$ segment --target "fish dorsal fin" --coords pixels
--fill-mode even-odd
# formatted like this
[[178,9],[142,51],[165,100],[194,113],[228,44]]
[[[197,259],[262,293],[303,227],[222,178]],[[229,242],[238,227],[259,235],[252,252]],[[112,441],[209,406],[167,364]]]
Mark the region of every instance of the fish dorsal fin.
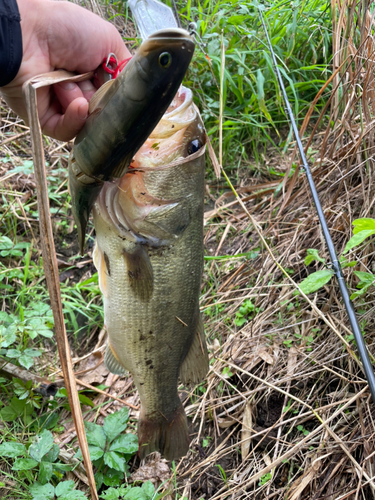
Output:
[[202,318],[198,309],[197,315],[198,313],[197,323],[192,343],[190,348],[180,368],[180,376],[181,380],[184,384],[199,383],[207,374],[209,367],[209,363],[207,347]]
[[95,92],[95,93],[92,97],[89,102],[89,114],[93,113],[99,104],[101,100],[115,81],[116,80],[110,80],[106,82]]

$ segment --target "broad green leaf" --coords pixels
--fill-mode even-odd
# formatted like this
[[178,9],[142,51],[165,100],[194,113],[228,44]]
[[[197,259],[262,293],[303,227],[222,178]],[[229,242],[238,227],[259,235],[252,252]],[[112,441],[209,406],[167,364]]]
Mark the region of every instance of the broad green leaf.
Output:
[[99,472],[98,471],[95,475],[95,481],[97,489],[98,490],[100,489],[103,484],[104,477],[103,473]]
[[66,495],[69,492],[74,490],[75,484],[73,480],[69,480],[65,481],[59,482],[60,483],[56,486],[55,491],[56,496]]
[[45,484],[49,482],[52,477],[53,473],[53,468],[52,463],[48,462],[42,461],[39,466],[39,472],[38,479],[40,483],[44,485]]
[[332,277],[334,273],[332,270],[321,270],[311,274],[299,284],[300,289],[306,294],[312,293],[322,288],[325,284],[329,282]]
[[367,291],[371,284],[368,284],[359,290],[353,293],[350,297],[351,300],[353,300],[359,297],[364,295]]
[[234,322],[236,326],[240,327],[244,325],[248,320],[240,315],[239,316],[235,318]]
[[374,234],[375,234],[375,230],[363,230],[354,235],[347,243],[343,252],[343,254],[347,253],[348,251],[362,243],[365,239]]
[[116,412],[105,417],[103,426],[104,430],[110,444],[119,434],[120,434],[126,429],[129,416],[129,411],[127,407],[123,407],[123,408]]
[[5,422],[10,422],[14,421],[18,417],[18,413],[10,406],[5,406],[0,412],[0,418]]
[[321,257],[320,256],[317,249],[307,249],[307,255],[304,261],[304,262],[306,266],[310,264],[310,263],[314,261],[318,261],[324,263],[325,263],[325,259]]
[[0,326],[0,333],[1,347],[5,348],[12,344],[16,341],[16,336],[17,328],[14,324],[5,328],[2,326]]
[[27,313],[25,310],[25,315],[32,316],[48,317],[53,319],[53,316],[51,308],[49,305],[42,301],[37,301],[39,302],[33,302],[29,304],[29,307]]
[[351,301],[361,296],[363,296],[370,287],[375,284],[375,274],[359,271],[355,271],[354,273],[360,280],[360,281],[357,286],[357,288],[361,289],[353,293],[350,297]]
[[125,472],[125,459],[115,452],[106,452],[104,455],[104,463],[109,466],[109,467],[121,472]]
[[19,362],[21,366],[25,367],[27,369],[31,368],[32,365],[33,367],[34,362],[34,358],[25,354],[22,354],[18,359]]
[[43,336],[47,338],[51,338],[54,334],[52,330],[45,324],[45,320],[43,318],[37,317],[32,317],[32,318],[28,320],[27,330],[28,328],[28,330],[32,329],[38,334]]
[[53,463],[58,458],[60,451],[60,449],[58,445],[54,443],[51,449],[49,450],[47,454],[45,454],[42,460],[45,461]]
[[106,486],[110,486],[114,487],[116,486],[120,486],[124,479],[124,473],[120,471],[118,471],[114,469],[108,469],[105,474],[103,480],[103,481]]
[[23,351],[23,353],[26,355],[32,357],[38,357],[42,355],[42,352],[39,350],[31,348],[28,348]]
[[[370,284],[374,282],[375,280],[375,276],[374,274],[361,271],[354,271],[354,273],[360,280],[360,282],[369,283]],[[359,284],[360,285],[362,283],[359,283]]]
[[354,225],[353,233],[356,234],[365,230],[374,230],[375,232],[375,219],[367,218],[361,218],[353,221],[353,227]]
[[7,352],[6,356],[12,359],[17,358],[19,358],[22,354],[22,352],[17,349],[8,349]]
[[5,442],[0,445],[0,456],[8,457],[13,458],[20,456],[24,456],[26,453],[26,448],[22,443],[14,442]]
[[29,453],[32,458],[40,462],[44,456],[50,451],[53,446],[53,436],[51,432],[45,429],[40,432],[40,434],[35,437],[35,441],[30,445],[29,449]]
[[142,484],[142,489],[145,494],[147,498],[147,500],[151,500],[155,492],[155,489],[153,483],[149,480]]
[[13,241],[9,238],[6,236],[0,236],[0,248],[1,250],[14,248],[13,247]]
[[87,498],[83,492],[79,490],[75,490],[70,492],[65,495],[58,497],[58,500],[87,500]]
[[137,452],[139,446],[138,441],[138,437],[132,433],[128,433],[117,437],[110,446],[110,451],[114,451],[131,455]]
[[92,461],[100,459],[103,455],[104,451],[100,448],[95,446],[89,445],[88,447],[89,449],[90,457]]
[[96,446],[97,446],[103,450],[105,449],[106,440],[106,436],[102,426],[89,422],[85,422],[86,433],[88,445],[89,444]]
[[26,458],[22,458],[20,459],[16,459],[13,465],[12,470],[29,470],[35,468],[38,464],[38,462],[33,459]]
[[349,267],[354,267],[357,263],[357,261],[355,260],[351,261],[347,261],[345,257],[342,255],[339,260],[340,264],[342,268],[343,269]]
[[107,489],[103,494],[99,495],[100,497],[101,498],[105,500],[116,500],[120,498],[118,489],[116,489],[111,487]]
[[27,406],[25,401],[20,399],[16,397],[13,397],[11,400],[11,407],[15,410],[18,415],[22,415],[25,411],[26,407]]
[[55,488],[50,484],[41,485],[40,483],[36,482],[34,484],[29,487],[29,490],[33,497],[33,498],[38,497],[44,496],[47,500],[52,500],[54,497]]
[[123,500],[148,500],[148,497],[141,487],[132,487],[126,494],[123,498],[125,499]]
[[92,400],[86,396],[82,394],[79,394],[79,400],[81,403],[82,404],[87,405],[91,407],[93,407],[95,406]]
[[59,416],[58,412],[55,412],[49,415],[43,415],[40,419],[41,426],[45,428],[50,430],[54,428],[58,422],[59,420]]

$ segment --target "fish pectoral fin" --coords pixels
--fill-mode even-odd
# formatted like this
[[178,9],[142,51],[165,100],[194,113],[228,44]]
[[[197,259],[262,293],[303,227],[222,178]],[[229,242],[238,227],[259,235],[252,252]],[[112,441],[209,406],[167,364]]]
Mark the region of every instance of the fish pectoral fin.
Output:
[[104,297],[106,298],[108,297],[107,284],[107,268],[105,260],[105,254],[100,250],[97,240],[95,243],[93,254],[93,261],[96,268],[98,272],[99,287]]
[[184,384],[199,383],[207,374],[209,367],[209,361],[207,347],[202,318],[200,313],[198,310],[198,318],[197,325],[193,340],[190,348],[180,368],[180,379]]
[[104,362],[106,367],[111,373],[119,375],[124,375],[127,371],[122,364],[115,355],[109,343],[108,343],[106,347],[105,355],[104,358]]
[[145,301],[150,299],[152,295],[154,285],[152,264],[146,251],[142,245],[137,245],[132,252],[124,250],[123,253],[127,268],[127,276],[130,282],[130,286],[134,294],[141,300]]

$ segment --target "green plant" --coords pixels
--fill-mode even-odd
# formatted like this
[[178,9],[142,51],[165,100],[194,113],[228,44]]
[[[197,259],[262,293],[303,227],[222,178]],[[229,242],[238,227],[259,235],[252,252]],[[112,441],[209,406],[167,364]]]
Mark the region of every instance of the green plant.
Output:
[[151,481],[146,481],[148,482],[143,483],[141,487],[137,486],[130,486],[115,488],[112,487],[107,489],[104,493],[99,496],[105,500],[116,500],[120,499],[127,500],[157,500],[161,499],[165,495],[156,495],[154,486]]
[[21,399],[15,396],[10,399],[9,404],[3,406],[3,407],[0,411],[0,417],[2,421],[7,422],[12,422],[18,419],[22,422],[25,426],[31,423],[32,419],[31,416],[34,410],[33,404],[31,402],[27,402],[25,399]]
[[[96,471],[95,476],[98,489],[103,485],[110,486],[119,486],[123,480],[124,474],[128,475],[128,461],[138,450],[138,437],[132,433],[121,434],[127,428],[129,417],[129,409],[125,407],[120,410],[105,417],[103,426],[89,422],[85,422],[87,440],[89,447],[90,456]],[[76,455],[77,458],[82,458],[82,454],[79,450]]]
[[262,486],[267,483],[267,482],[271,480],[272,476],[272,473],[270,472],[264,475],[260,478],[259,485]]
[[235,325],[239,327],[243,326],[244,324],[253,318],[253,316],[262,310],[261,308],[256,308],[254,304],[252,303],[250,299],[246,299],[240,307],[238,311],[236,312],[236,316],[234,320]]
[[[342,254],[339,259],[342,268],[351,267],[355,266],[358,261],[347,261],[345,256],[349,251],[358,246],[369,237],[375,234],[375,219],[367,218],[353,220],[353,237],[348,241]],[[335,272],[331,269],[324,269],[312,273],[299,284],[300,289],[306,294],[315,292],[321,288],[330,281]],[[354,275],[360,280],[356,287],[360,290],[355,292],[349,297],[353,300],[363,295],[371,286],[375,284],[375,274],[361,271],[354,271]],[[305,265],[309,265],[312,261],[317,261],[325,264],[325,259],[321,257],[316,249],[308,249],[305,261]]]
[[34,437],[32,442],[28,448],[22,443],[13,441],[5,442],[0,445],[0,456],[4,458],[10,458],[15,459],[11,469],[14,471],[18,471],[24,475],[31,483],[35,483],[35,475],[37,476],[39,485],[46,485],[53,477],[56,481],[61,479],[65,471],[71,470],[71,466],[57,462],[60,450],[58,445],[54,444],[52,433],[45,428],[39,434]]
[[56,487],[49,483],[43,485],[39,483],[35,483],[34,485],[30,486],[29,490],[32,496],[32,500],[76,500],[87,499],[86,495],[80,490],[75,490],[75,483],[71,480],[63,481],[58,483]]
[[215,145],[218,130],[219,102],[220,91],[218,86],[221,63],[221,31],[225,48],[225,65],[223,87],[224,112],[223,127],[223,148],[226,165],[233,166],[237,155],[246,158],[249,150],[254,156],[257,163],[261,158],[260,152],[263,147],[278,140],[280,146],[285,149],[292,138],[291,130],[286,119],[283,100],[281,96],[270,54],[266,47],[265,34],[260,22],[258,6],[262,9],[265,20],[292,107],[298,122],[304,118],[304,112],[330,73],[329,61],[331,53],[331,18],[328,3],[315,0],[297,0],[291,4],[280,0],[261,5],[257,2],[237,2],[233,0],[220,0],[216,2],[193,0],[179,3],[181,16],[186,25],[192,21],[196,22],[199,43],[187,76],[187,86],[193,88],[195,97],[199,104],[208,133],[214,140]]
[[22,250],[26,249],[30,247],[30,243],[22,242],[16,243],[14,244],[12,240],[6,236],[0,236],[0,257],[19,257],[23,255]]
[[301,432],[306,436],[309,434],[309,431],[304,428],[303,425],[298,425],[297,428],[297,430]]

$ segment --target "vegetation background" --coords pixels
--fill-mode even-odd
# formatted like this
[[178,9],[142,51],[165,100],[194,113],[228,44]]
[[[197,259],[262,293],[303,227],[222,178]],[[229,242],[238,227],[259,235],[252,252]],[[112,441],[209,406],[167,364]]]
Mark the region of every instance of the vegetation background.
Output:
[[[130,377],[119,379],[105,371],[101,359],[105,338],[101,299],[91,253],[79,258],[66,183],[66,168],[71,145],[44,138],[48,167],[48,180],[64,310],[87,433],[101,498],[109,499],[281,499],[366,499],[374,497],[374,410],[335,281],[312,279],[308,301],[299,295],[295,285],[316,271],[327,273],[325,245],[298,157],[257,8],[262,9],[290,101],[298,123],[326,217],[339,254],[345,253],[345,274],[371,356],[375,355],[373,302],[374,262],[373,225],[357,227],[371,232],[344,252],[354,220],[373,217],[374,189],[374,5],[366,0],[321,2],[313,0],[258,2],[191,0],[176,3],[183,26],[196,22],[198,47],[184,84],[192,88],[213,146],[237,192],[237,199],[224,181],[216,178],[208,160],[207,169],[205,228],[205,272],[201,303],[211,355],[211,369],[206,381],[194,389],[180,388],[191,426],[192,443],[188,456],[177,463],[167,463],[156,454],[140,464],[135,455],[138,399]],[[3,499],[72,500],[87,497],[87,480],[80,458],[53,337],[53,322],[42,266],[29,128],[0,102],[0,286],[1,294],[0,327],[1,355],[0,402],[1,456],[0,494]],[[140,44],[125,1],[87,0],[79,3],[115,23],[131,50]],[[60,389],[54,398],[43,397],[33,385],[37,375],[56,382]]]

